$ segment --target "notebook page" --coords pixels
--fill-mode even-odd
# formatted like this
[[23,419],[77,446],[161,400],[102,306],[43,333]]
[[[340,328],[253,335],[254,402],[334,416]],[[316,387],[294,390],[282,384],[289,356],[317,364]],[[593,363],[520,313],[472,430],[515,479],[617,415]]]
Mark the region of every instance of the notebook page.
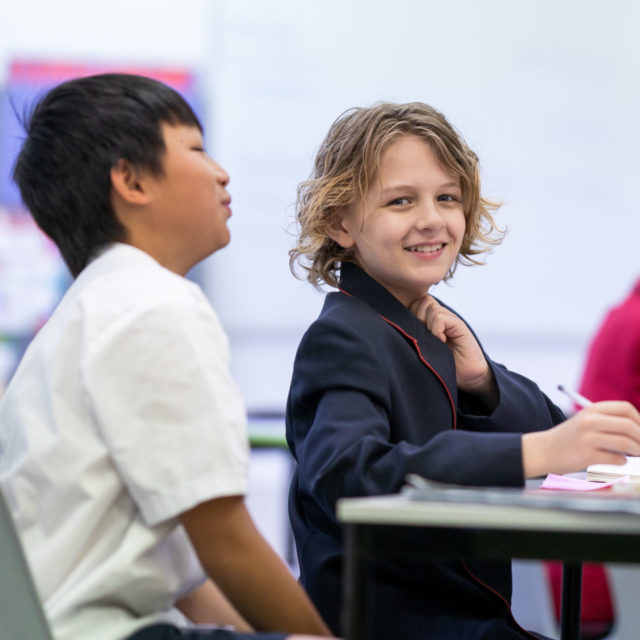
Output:
[[631,476],[640,476],[640,457],[634,456],[627,456],[627,461],[624,465],[602,464],[598,464],[590,465],[587,469],[588,474],[598,474],[620,476],[628,475]]

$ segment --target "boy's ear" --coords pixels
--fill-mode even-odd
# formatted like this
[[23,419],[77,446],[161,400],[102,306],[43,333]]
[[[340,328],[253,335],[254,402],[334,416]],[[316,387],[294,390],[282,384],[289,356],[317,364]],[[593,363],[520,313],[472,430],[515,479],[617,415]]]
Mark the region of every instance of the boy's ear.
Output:
[[332,223],[327,230],[327,235],[343,248],[348,249],[354,246],[355,242],[349,230],[349,226],[345,220],[344,211],[340,211]]
[[110,173],[111,186],[115,193],[127,203],[135,205],[147,204],[149,200],[140,171],[133,166],[128,160],[120,158],[114,167],[111,168]]

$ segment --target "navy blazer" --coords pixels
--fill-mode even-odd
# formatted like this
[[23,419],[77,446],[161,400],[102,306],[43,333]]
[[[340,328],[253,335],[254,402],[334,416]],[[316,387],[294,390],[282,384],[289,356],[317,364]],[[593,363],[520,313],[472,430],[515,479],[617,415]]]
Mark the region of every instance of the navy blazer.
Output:
[[[339,497],[379,495],[399,492],[408,473],[416,473],[433,480],[471,485],[522,486],[521,433],[548,428],[564,419],[562,412],[529,380],[489,360],[499,391],[499,404],[489,415],[477,399],[457,389],[454,360],[450,349],[438,339],[399,300],[354,264],[344,263],[341,270],[341,292],[328,293],[321,314],[304,335],[297,352],[287,407],[287,440],[297,463],[289,498],[289,512],[296,541],[302,583],[335,634],[340,634],[342,530],[334,511]],[[510,613],[511,576],[509,563],[480,563],[462,559],[458,562],[379,563],[373,578],[375,585],[367,638],[494,639],[532,637],[517,626]],[[428,546],[429,537],[418,530],[407,535]]]

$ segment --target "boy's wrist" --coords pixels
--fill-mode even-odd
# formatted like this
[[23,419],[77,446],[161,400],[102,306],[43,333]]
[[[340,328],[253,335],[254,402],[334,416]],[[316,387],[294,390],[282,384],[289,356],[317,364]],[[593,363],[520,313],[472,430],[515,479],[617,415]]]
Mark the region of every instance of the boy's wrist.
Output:
[[457,386],[461,391],[474,396],[481,401],[486,408],[491,412],[497,407],[499,400],[499,393],[493,372],[486,362],[486,368],[484,372],[472,380],[468,380]]
[[523,474],[525,479],[545,476],[548,471],[547,457],[545,453],[546,441],[546,431],[539,432],[530,432],[522,435],[522,452]]

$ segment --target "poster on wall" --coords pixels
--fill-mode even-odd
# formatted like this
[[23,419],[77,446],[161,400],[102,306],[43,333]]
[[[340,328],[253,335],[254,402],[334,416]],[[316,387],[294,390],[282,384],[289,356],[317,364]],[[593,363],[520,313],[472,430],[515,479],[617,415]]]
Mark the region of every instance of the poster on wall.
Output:
[[53,86],[71,78],[109,72],[134,73],[154,78],[174,88],[186,98],[202,122],[204,113],[201,103],[196,74],[188,70],[150,66],[93,64],[63,62],[14,60],[10,63],[5,86],[0,88],[0,396],[8,381],[22,353],[33,336],[46,320],[72,280],[55,246],[39,229],[23,206],[17,189],[11,178],[14,161],[19,149],[23,133],[21,122],[35,101]]

